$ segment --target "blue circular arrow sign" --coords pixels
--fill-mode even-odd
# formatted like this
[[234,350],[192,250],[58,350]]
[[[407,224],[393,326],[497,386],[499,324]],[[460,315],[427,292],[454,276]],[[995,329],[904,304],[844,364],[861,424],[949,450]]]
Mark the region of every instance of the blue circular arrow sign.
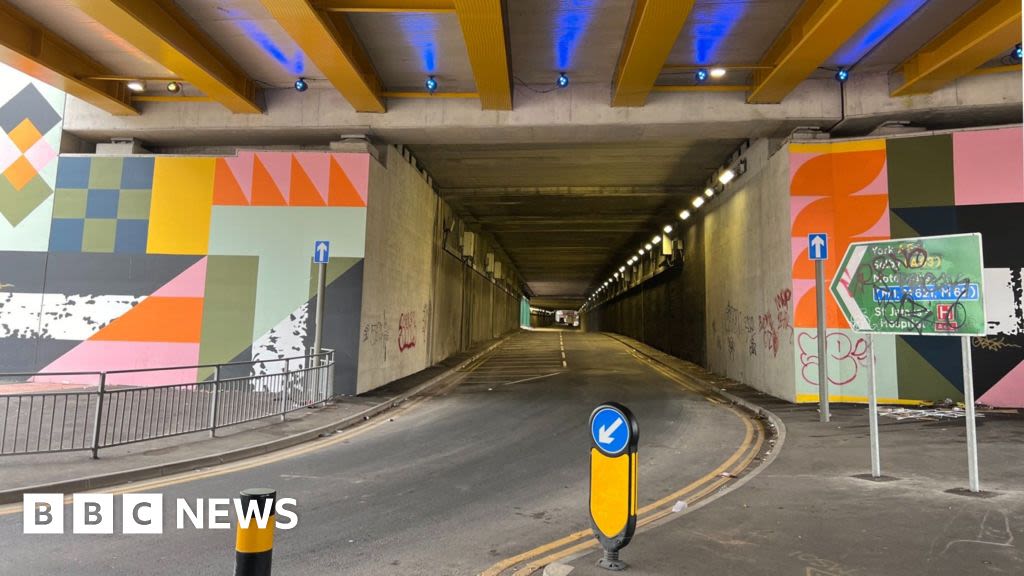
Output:
[[609,455],[615,455],[624,451],[629,444],[631,431],[628,419],[620,410],[610,406],[606,406],[599,409],[593,416],[591,422],[591,433],[594,444],[603,452]]

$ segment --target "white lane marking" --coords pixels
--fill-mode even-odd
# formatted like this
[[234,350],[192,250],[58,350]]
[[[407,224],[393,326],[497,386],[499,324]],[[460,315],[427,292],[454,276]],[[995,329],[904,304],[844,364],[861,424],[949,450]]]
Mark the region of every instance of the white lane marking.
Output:
[[557,372],[549,373],[550,374],[541,375],[523,379],[505,383],[501,384],[501,386],[506,386],[514,384],[526,382],[540,379],[563,373],[560,371]]

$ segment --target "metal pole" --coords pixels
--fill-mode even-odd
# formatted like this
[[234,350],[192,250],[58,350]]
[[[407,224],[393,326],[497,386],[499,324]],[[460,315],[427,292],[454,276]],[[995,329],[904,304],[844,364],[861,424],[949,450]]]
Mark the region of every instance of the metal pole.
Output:
[[290,360],[286,359],[285,362],[285,370],[282,387],[281,414],[280,413],[281,422],[285,420],[287,411],[288,391],[290,383]]
[[868,400],[869,400],[869,421],[870,443],[872,477],[877,478],[881,477],[877,401],[876,371],[875,340],[874,334],[869,334],[868,338],[869,346],[870,360]]
[[975,401],[973,385],[973,372],[971,350],[971,337],[962,337],[962,349],[965,405],[966,415],[966,428],[968,459],[969,490],[975,493],[980,492],[977,450],[976,423],[975,416]]
[[829,391],[827,371],[827,340],[825,307],[824,262],[820,260],[815,260],[815,287],[817,307],[818,369],[819,397],[819,418],[821,422],[830,422],[829,397]]
[[326,277],[326,264],[318,264],[318,271],[317,298],[315,316],[314,353],[314,360],[317,366],[321,365],[320,358],[322,340],[325,299]]
[[218,365],[214,367],[213,377],[214,375],[213,389],[211,401],[209,427],[210,425],[210,438],[215,437],[217,418],[220,375],[220,366]]
[[105,393],[106,372],[100,373],[98,398],[95,416],[91,450],[93,459],[98,459],[98,453],[100,432],[103,409],[103,401]]

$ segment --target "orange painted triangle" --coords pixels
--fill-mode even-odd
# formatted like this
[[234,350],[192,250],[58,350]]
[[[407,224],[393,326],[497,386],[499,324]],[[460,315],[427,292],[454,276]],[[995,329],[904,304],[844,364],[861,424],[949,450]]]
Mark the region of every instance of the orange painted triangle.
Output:
[[226,161],[222,158],[217,158],[215,165],[214,190],[213,205],[240,205],[245,206],[250,204],[242,190]]
[[191,297],[166,297],[150,296],[92,336],[89,340],[118,341],[198,343],[202,332],[202,315],[204,299]]
[[328,206],[350,206],[365,207],[365,203],[344,171],[333,157],[330,162],[330,166],[328,202]]
[[291,184],[290,205],[295,206],[325,206],[325,201],[308,175],[302,167],[297,158],[293,154],[291,162]]
[[257,156],[253,165],[252,202],[252,206],[282,206],[286,205],[284,198],[269,172]]

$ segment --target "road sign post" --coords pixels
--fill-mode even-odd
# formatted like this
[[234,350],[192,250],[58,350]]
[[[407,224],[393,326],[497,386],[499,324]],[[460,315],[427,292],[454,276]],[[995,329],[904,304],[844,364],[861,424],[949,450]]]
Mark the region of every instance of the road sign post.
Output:
[[590,512],[592,530],[604,549],[604,555],[597,565],[608,570],[618,571],[626,568],[626,564],[619,560],[618,552],[630,542],[636,527],[637,501],[637,461],[638,425],[633,415],[626,407],[613,401],[599,405],[592,413],[589,422],[591,431]]
[[869,428],[872,477],[877,479],[881,477],[880,458],[880,451],[878,431],[877,394],[876,367],[876,358],[875,339],[873,334],[868,334],[868,344],[870,357],[869,382],[868,389],[869,411]]
[[[970,337],[985,335],[987,324],[984,304],[982,239],[979,233],[855,243],[849,246],[830,288],[842,312],[854,331],[871,335],[880,333],[917,336],[955,336],[961,338],[968,459],[969,491],[980,492]],[[869,409],[873,477],[880,476],[874,366],[874,338],[871,338],[872,378],[869,390]]]
[[320,357],[322,346],[323,320],[325,301],[326,277],[326,268],[329,261],[329,254],[330,242],[321,240],[314,243],[313,262],[318,265],[317,298],[315,317],[314,348],[313,352],[314,356],[314,361],[318,366],[321,364]]
[[828,259],[828,239],[826,233],[813,233],[808,235],[808,255],[810,260],[814,261],[815,269],[815,288],[817,315],[818,369],[819,401],[819,421],[824,422],[830,422],[829,389],[827,358],[827,332],[825,298],[824,261]]

